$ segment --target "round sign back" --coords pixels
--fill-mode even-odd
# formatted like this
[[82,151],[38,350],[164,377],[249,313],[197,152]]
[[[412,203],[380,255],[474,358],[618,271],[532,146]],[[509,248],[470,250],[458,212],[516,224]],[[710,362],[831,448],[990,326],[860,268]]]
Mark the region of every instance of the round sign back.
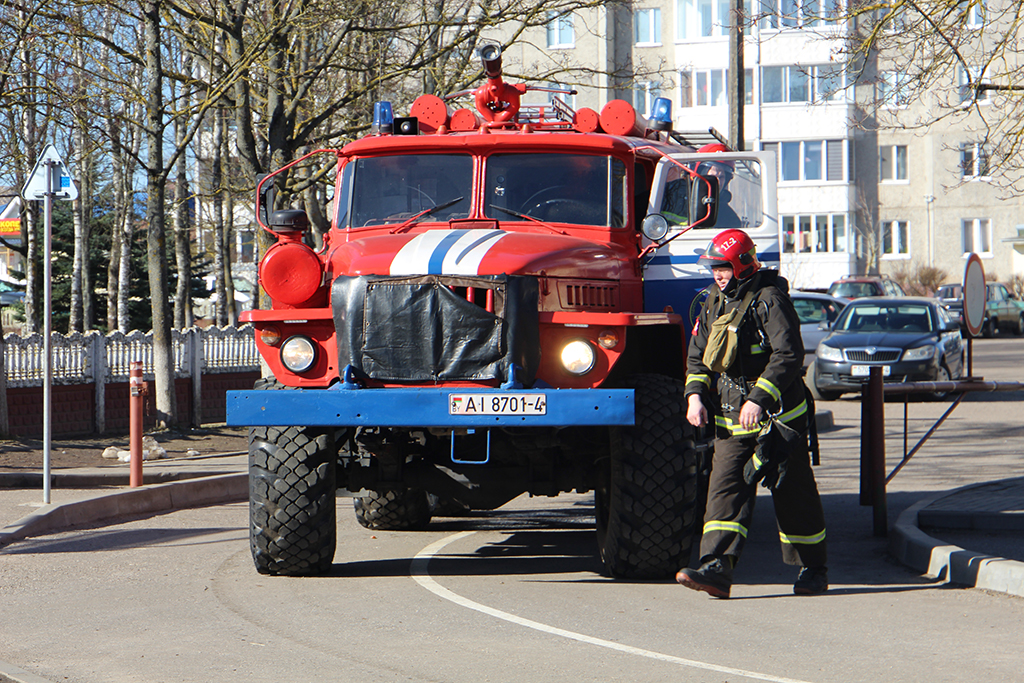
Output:
[[986,298],[985,277],[982,263],[977,254],[971,253],[968,257],[965,269],[962,289],[964,322],[971,336],[979,336],[984,320]]

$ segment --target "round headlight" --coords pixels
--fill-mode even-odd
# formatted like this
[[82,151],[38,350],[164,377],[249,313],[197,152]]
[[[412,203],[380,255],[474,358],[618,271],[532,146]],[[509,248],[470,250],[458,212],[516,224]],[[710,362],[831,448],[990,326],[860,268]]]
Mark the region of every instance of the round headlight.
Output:
[[666,218],[660,214],[649,214],[643,220],[641,226],[641,231],[643,235],[652,241],[657,242],[664,238],[667,234],[669,229],[669,224]]
[[316,359],[316,347],[309,338],[302,336],[293,336],[284,342],[281,348],[280,358],[284,366],[290,371],[297,374],[307,371],[312,367]]
[[570,342],[563,347],[560,357],[563,367],[572,374],[577,375],[583,375],[590,371],[594,366],[596,359],[595,349],[588,342],[581,340],[576,340]]

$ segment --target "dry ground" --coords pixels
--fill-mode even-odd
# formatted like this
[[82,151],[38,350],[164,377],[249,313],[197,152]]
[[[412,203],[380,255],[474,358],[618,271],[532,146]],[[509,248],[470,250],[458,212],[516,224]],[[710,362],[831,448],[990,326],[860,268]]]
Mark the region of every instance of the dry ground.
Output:
[[[236,428],[218,426],[178,432],[166,431],[149,432],[166,451],[170,458],[187,458],[189,450],[198,451],[200,455],[243,451],[247,450],[247,428]],[[76,439],[56,438],[51,442],[51,465],[52,469],[87,467],[124,466],[116,460],[104,459],[101,454],[109,445],[127,450],[129,446],[129,435],[104,435]],[[44,446],[41,439],[1,439],[0,444],[0,471],[25,471],[42,470]]]

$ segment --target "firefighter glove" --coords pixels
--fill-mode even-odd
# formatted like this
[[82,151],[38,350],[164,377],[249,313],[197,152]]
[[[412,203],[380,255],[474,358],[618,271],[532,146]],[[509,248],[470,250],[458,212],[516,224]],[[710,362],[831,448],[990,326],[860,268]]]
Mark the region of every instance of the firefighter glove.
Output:
[[786,463],[800,436],[799,432],[773,418],[769,418],[758,434],[755,452],[745,465],[743,472],[744,481],[749,485],[759,482],[766,488],[774,490],[783,483],[786,475]]

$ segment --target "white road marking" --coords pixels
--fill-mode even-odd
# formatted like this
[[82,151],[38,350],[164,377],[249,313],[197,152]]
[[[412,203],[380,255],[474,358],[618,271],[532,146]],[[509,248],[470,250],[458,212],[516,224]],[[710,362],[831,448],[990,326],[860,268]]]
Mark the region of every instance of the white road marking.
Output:
[[422,549],[412,560],[410,572],[415,581],[437,596],[463,607],[512,623],[546,633],[628,654],[699,669],[775,683],[808,683],[800,680],[776,676],[703,662],[660,653],[581,634],[520,617],[476,602],[455,593],[437,583],[429,574],[428,564],[445,546],[477,532],[465,531],[443,538]]

